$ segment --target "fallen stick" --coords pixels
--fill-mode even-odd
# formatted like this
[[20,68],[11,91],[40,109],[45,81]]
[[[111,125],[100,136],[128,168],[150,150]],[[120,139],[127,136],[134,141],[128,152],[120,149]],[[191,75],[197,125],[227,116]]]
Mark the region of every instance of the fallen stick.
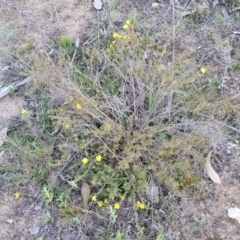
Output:
[[11,92],[14,87],[18,87],[25,84],[31,80],[32,78],[32,76],[30,76],[21,81],[16,82],[8,86],[1,89],[0,87],[0,99],[4,97],[10,92]]

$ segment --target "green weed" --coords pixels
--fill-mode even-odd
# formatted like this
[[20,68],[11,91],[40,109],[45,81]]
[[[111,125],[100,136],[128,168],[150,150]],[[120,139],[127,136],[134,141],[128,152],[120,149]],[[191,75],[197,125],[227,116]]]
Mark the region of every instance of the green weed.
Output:
[[52,221],[52,217],[49,211],[48,211],[44,214],[43,218],[44,216],[44,223],[48,223],[46,222]]
[[157,235],[156,240],[166,240],[166,237],[165,239],[162,233],[162,231]]
[[68,37],[63,35],[63,37],[62,35],[59,41],[59,45],[64,48],[68,48],[72,46],[72,42],[71,41]]
[[30,51],[34,48],[33,44],[31,43],[26,43],[24,46],[25,51],[29,52]]
[[117,231],[115,237],[110,239],[113,240],[122,240],[122,239],[124,235],[124,234],[119,231]]
[[52,188],[45,185],[42,187],[42,196],[45,202],[46,206],[53,201],[53,197],[54,197],[53,193],[53,189]]

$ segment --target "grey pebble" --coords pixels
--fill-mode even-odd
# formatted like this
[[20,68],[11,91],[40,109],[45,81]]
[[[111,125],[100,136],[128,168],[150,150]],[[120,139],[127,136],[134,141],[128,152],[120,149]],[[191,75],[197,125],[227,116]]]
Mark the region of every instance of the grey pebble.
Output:
[[39,232],[40,228],[38,227],[33,227],[29,229],[30,234],[33,235],[37,235]]

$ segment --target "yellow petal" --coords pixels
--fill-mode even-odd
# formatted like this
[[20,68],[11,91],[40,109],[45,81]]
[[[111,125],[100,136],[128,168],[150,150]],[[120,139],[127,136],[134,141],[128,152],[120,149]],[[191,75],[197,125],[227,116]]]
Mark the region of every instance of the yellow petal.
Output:
[[97,199],[97,198],[94,194],[94,196],[92,196],[92,200],[94,203]]
[[113,38],[118,38],[119,36],[119,34],[117,33],[113,33]]
[[206,68],[202,68],[199,70],[203,73],[207,72],[206,71]]
[[78,103],[76,103],[76,107],[77,109],[81,109],[82,108],[80,104]]
[[96,156],[96,161],[100,162],[102,160],[102,156],[101,155],[97,155],[99,156]]
[[131,24],[131,22],[128,18],[128,20],[126,20],[126,24],[129,25]]
[[21,112],[21,114],[26,114],[28,112],[24,109],[22,109]]
[[17,200],[21,195],[20,192],[16,192],[14,195]]
[[88,159],[87,158],[83,158],[82,161],[82,162],[84,165],[88,163]]
[[120,204],[119,203],[115,203],[114,206],[114,208],[118,210],[119,208],[120,210]]

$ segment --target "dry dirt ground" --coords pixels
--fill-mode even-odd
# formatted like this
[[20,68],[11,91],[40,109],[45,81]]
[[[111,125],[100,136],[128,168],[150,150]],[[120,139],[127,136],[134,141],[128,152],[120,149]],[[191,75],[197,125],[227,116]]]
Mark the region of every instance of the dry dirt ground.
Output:
[[[75,0],[63,1],[41,1],[37,0],[17,1],[8,1],[2,0],[0,6],[1,15],[0,20],[0,42],[5,55],[11,55],[11,48],[15,46],[23,45],[29,42],[34,43],[34,47],[37,51],[41,51],[52,36],[66,35],[75,41],[78,36],[81,36],[81,40],[87,34],[90,21],[92,17],[90,2],[79,3]],[[0,103],[0,113],[1,111],[0,121],[2,122],[12,117],[17,115],[24,105],[22,97],[14,95],[13,96],[2,99]],[[0,82],[4,87],[15,81],[20,80],[13,74],[2,71],[0,73]],[[15,63],[7,62],[2,56],[1,61],[1,70],[5,67],[11,66],[11,71],[16,70],[17,66],[13,66]]]
[[[239,155],[236,148],[219,162],[220,175],[223,185],[214,185],[207,177],[202,183],[203,194],[182,196],[180,200],[168,198],[162,206],[162,212],[172,213],[169,218],[162,218],[155,227],[163,226],[165,239],[192,240],[240,240],[240,226],[238,222],[227,217],[227,209],[231,207],[240,207],[240,175],[239,171],[240,167]],[[27,42],[33,42],[36,51],[43,49],[51,36],[67,35],[74,41],[78,37],[83,38],[88,35],[92,18],[97,17],[93,13],[94,9],[88,1],[63,0],[59,1],[37,0],[2,0],[0,4],[0,42],[5,55],[11,55],[10,49],[17,45],[22,45]],[[69,226],[65,227],[59,226],[57,221],[58,215],[51,214],[53,219],[46,224],[44,220],[47,212],[34,185],[30,181],[26,184],[29,194],[16,199],[4,189],[0,189],[0,240],[9,240],[13,239],[24,240],[42,239],[46,240],[61,239],[67,240],[74,239],[92,239],[84,237],[81,228]],[[176,39],[178,48],[186,48],[190,51],[195,51],[204,44],[204,37],[211,40],[206,51],[213,47],[219,54],[216,62],[228,58],[234,42],[229,42],[230,49],[221,49],[219,45],[213,45],[222,37],[231,40],[237,36],[232,36],[232,31],[240,31],[231,23],[235,21],[230,14],[228,21],[222,27],[226,28],[221,32],[217,32],[219,26],[205,26],[199,25],[199,33],[190,37]],[[5,126],[10,119],[18,115],[20,111],[25,105],[23,97],[17,93],[13,93],[0,100],[0,127]],[[146,14],[152,14],[153,19],[166,12],[169,4],[165,1],[160,1],[160,10],[148,10],[149,2],[145,8]],[[237,96],[239,92],[239,75],[228,76],[233,87],[228,90],[233,91],[231,95]],[[6,86],[13,81],[18,80],[14,74],[7,75],[1,71],[0,82]],[[14,63],[8,63],[2,55],[0,60],[1,68]],[[11,162],[11,156],[5,156],[0,152],[0,164],[6,159]],[[221,12],[223,8],[219,8],[218,17],[224,18]],[[208,13],[207,16],[210,22],[214,15]],[[202,32],[204,36],[200,40],[199,36]],[[7,176],[0,175],[0,179]],[[92,225],[89,219],[87,224]],[[91,220],[95,221],[93,216]]]
[[[0,4],[0,43],[3,51],[3,55],[11,56],[11,51],[12,47],[22,45],[28,42],[32,42],[36,51],[40,51],[44,48],[51,37],[65,35],[69,37],[74,41],[79,36],[81,40],[88,32],[89,25],[92,17],[92,11],[90,3],[86,1],[79,3],[79,1],[71,0],[64,1],[34,0],[21,1],[17,0],[9,1],[2,0]],[[0,239],[5,240],[18,239],[18,240],[41,239],[81,239],[81,231],[69,228],[60,228],[56,227],[53,229],[52,224],[44,224],[44,214],[46,214],[43,203],[38,199],[39,195],[34,191],[33,187],[29,185],[29,196],[24,196],[18,201],[1,188],[0,207]],[[1,128],[7,126],[9,121],[19,114],[26,104],[21,94],[13,93],[0,100],[0,124]],[[6,73],[3,71],[0,72],[0,85],[5,84],[1,87],[5,87],[14,82],[22,79],[22,77],[16,76],[14,72],[19,72],[18,67],[12,62],[6,61],[5,57],[0,55],[1,69],[7,66],[11,66],[11,72]],[[2,153],[0,160],[0,165],[7,157],[10,162],[12,157],[9,158]]]

